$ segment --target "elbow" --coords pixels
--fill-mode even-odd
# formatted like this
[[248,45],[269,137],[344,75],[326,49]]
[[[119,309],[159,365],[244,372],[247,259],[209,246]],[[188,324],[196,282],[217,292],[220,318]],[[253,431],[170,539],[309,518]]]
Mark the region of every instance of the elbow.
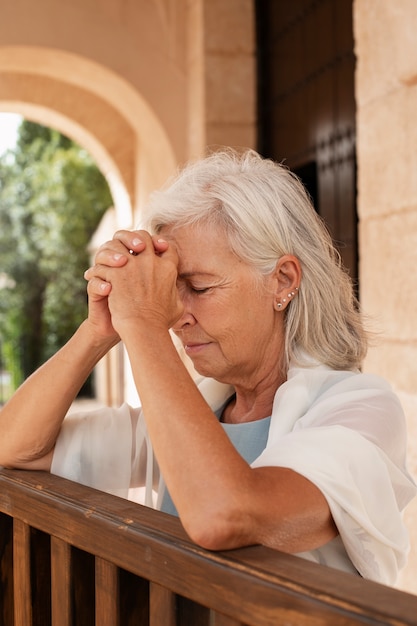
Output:
[[202,548],[212,551],[226,550],[241,547],[250,544],[241,512],[222,509],[221,511],[217,510],[193,511],[190,516],[185,515],[181,520],[185,530],[192,541]]
[[3,455],[0,450],[0,468],[11,469],[34,470],[50,471],[53,453],[53,448],[48,452],[41,451],[43,452],[31,451],[30,453],[24,454],[20,450],[13,454],[11,450],[5,450]]
[[0,452],[0,468],[3,469],[15,469],[16,467],[13,461],[15,461],[14,460],[10,454],[10,451],[2,446],[1,445]]
[[18,459],[12,458],[9,453],[3,454],[2,455],[0,451],[0,468],[3,469],[19,469],[20,467]]
[[20,469],[22,465],[18,458],[13,458],[10,454],[4,453],[6,454],[2,454],[0,451],[0,469]]
[[200,527],[196,528],[192,527],[188,529],[184,527],[191,540],[200,547],[212,551],[218,551],[228,549],[228,544],[227,537],[224,532],[220,532],[216,529],[207,527]]
[[16,466],[11,463],[6,459],[7,460],[2,460],[1,456],[0,459],[0,469],[16,469]]

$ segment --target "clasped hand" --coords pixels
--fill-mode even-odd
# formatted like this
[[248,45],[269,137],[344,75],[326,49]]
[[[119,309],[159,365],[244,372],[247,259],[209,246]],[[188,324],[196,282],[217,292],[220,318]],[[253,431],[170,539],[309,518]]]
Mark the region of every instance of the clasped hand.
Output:
[[108,336],[115,333],[122,339],[124,328],[131,323],[138,325],[146,324],[148,328],[154,326],[168,330],[182,315],[183,308],[177,288],[178,256],[174,246],[161,238],[153,237],[146,231],[128,231],[122,230],[115,233],[114,238],[100,246],[95,257],[95,264],[85,272],[84,277],[88,281],[89,311],[89,320],[100,333]]

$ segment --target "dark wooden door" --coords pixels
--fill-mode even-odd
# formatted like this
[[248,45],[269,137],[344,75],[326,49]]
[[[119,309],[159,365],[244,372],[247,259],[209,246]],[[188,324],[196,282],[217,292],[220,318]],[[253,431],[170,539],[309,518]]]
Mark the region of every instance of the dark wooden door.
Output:
[[285,163],[303,179],[314,201],[316,209],[325,221],[340,251],[343,261],[355,282],[357,278],[357,240],[354,73],[355,67],[352,15],[352,0],[256,0],[258,67],[258,124],[259,150],[263,155]]

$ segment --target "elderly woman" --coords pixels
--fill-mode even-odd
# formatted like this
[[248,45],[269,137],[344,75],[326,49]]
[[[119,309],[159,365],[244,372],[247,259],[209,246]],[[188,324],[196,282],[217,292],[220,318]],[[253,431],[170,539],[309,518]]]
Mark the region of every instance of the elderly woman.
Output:
[[[406,468],[406,435],[404,417],[398,401],[384,380],[358,372],[368,344],[348,276],[343,271],[331,241],[299,181],[288,170],[250,151],[240,156],[230,151],[214,154],[185,168],[174,181],[151,199],[144,231],[120,231],[97,251],[94,267],[88,269],[89,316],[65,347],[25,382],[1,413],[0,463],[9,467],[42,469],[135,500],[145,485],[145,504],[152,505],[157,491],[156,507],[178,515],[193,541],[209,549],[226,549],[259,543],[382,582],[393,583],[406,558],[409,543],[400,512],[416,492]],[[63,420],[81,385],[101,357],[120,340],[125,344],[142,407],[108,408]],[[193,376],[172,341],[172,330],[200,378]]]

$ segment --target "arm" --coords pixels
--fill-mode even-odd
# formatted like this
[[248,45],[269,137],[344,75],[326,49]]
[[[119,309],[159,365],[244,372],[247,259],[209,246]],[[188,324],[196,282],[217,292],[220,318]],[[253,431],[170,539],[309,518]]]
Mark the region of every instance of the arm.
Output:
[[[92,294],[89,301],[89,315],[67,344],[55,355],[26,380],[0,412],[0,465],[17,468],[50,470],[54,446],[63,420],[70,406],[84,382],[102,356],[120,340],[112,326],[107,304],[107,291],[99,289],[96,294]],[[126,263],[124,257],[117,256],[111,260],[116,264]]]
[[2,410],[0,414],[0,465],[22,469],[40,469],[49,471],[55,442],[63,420],[77,393],[95,365],[107,350],[93,342],[86,322],[85,321],[66,345],[55,355],[26,380]]
[[168,248],[161,254],[155,255],[149,236],[144,232],[142,236],[147,245],[140,255],[129,258],[127,264],[121,268],[109,267],[108,256],[124,242],[125,250],[133,246],[127,233],[107,249],[103,248],[97,258],[99,264],[86,275],[93,281],[90,288],[99,289],[100,281],[111,286],[109,300],[112,322],[126,345],[148,428],[162,472],[186,530],[197,543],[211,549],[224,549],[258,543],[293,552],[309,550],[324,544],[337,535],[325,498],[313,484],[292,470],[277,467],[251,468],[238,454],[189,375],[172,343],[168,330],[183,313],[176,286],[178,260],[174,250]]
[[[209,549],[228,549],[258,543],[289,552],[301,552],[314,549],[333,539],[337,534],[326,500],[317,487],[295,471],[281,467],[262,467],[253,469],[238,454],[186,371],[167,334],[147,326],[146,332],[141,333],[133,326],[124,330],[124,336],[152,442],[163,474],[184,526],[193,540]],[[155,354],[163,356],[155,360]]]

